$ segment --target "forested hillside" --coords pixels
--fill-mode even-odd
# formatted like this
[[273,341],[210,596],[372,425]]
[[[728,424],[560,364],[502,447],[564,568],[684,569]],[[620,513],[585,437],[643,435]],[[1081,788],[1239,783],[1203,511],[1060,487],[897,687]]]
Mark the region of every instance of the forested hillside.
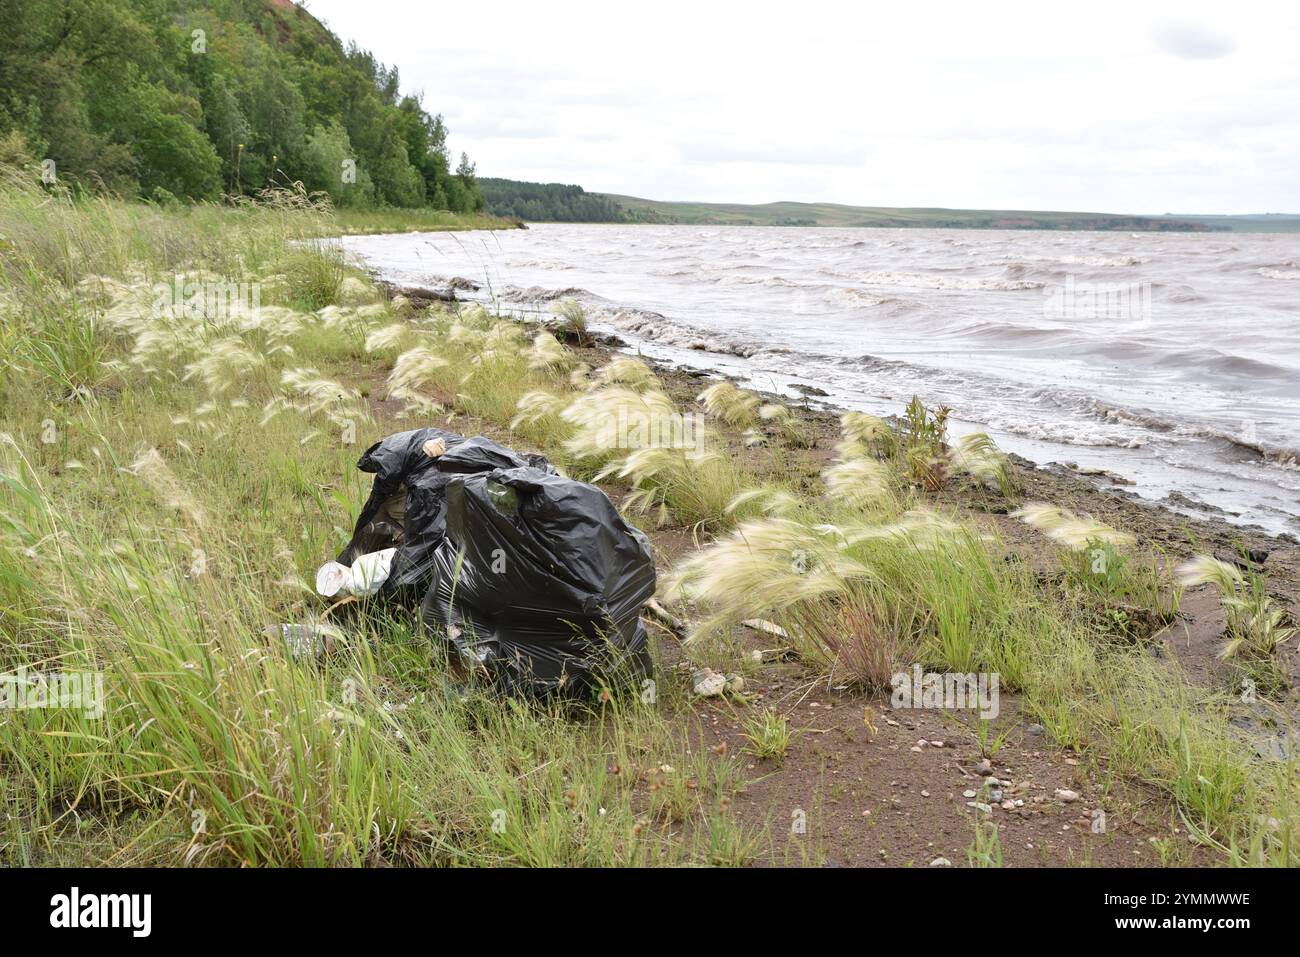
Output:
[[425,110],[419,99],[399,93],[399,73],[353,45],[347,46],[305,11],[286,0],[0,0],[0,163],[44,162],[44,171],[63,182],[166,202],[173,198],[212,199],[299,180],[310,190],[326,190],[338,205],[424,207],[473,213],[485,205],[472,165],[464,153],[453,170],[443,118]]
[[627,214],[618,203],[601,194],[587,192],[580,186],[554,183],[546,184],[495,178],[482,178],[480,182],[489,212],[495,215],[537,222],[544,221],[579,222],[628,222]]

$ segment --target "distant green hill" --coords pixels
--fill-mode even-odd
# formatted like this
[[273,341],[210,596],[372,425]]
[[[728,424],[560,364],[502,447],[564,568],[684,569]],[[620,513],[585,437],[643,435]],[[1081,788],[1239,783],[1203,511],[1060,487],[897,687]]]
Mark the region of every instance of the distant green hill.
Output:
[[828,203],[777,202],[765,204],[737,204],[659,201],[624,195],[588,192],[578,185],[552,183],[544,184],[498,178],[479,178],[490,214],[534,222],[577,222],[840,227],[907,227],[1008,229],[1213,232],[1300,232],[1300,214],[1212,215],[1134,215],[1085,212],[868,207]]
[[1300,214],[1267,213],[1261,214],[1227,216],[1223,215],[1179,215],[1179,219],[1206,224],[1213,228],[1241,232],[1300,232]]
[[1232,229],[1232,217],[1199,217],[1147,216],[1076,212],[918,208],[864,207],[825,203],[778,202],[758,205],[658,201],[613,194],[605,194],[625,210],[630,220],[641,222],[730,225],[854,227],[900,227],[1142,231],[1218,231]]

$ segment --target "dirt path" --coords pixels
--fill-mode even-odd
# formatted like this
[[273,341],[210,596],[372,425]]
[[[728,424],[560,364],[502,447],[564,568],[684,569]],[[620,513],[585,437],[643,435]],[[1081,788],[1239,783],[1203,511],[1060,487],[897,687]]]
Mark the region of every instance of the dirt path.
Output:
[[[803,688],[793,701],[791,688],[766,688],[764,696],[788,712],[798,733],[782,764],[750,759],[746,770],[753,776],[736,804],[747,823],[768,828],[773,863],[798,863],[801,855],[829,866],[927,866],[943,858],[956,867],[978,863],[977,822],[988,819],[998,826],[997,850],[985,850],[985,864],[996,858],[1009,866],[1149,866],[1160,863],[1160,850],[1150,839],[1168,843],[1180,864],[1207,856],[1171,826],[1167,812],[1153,796],[1098,784],[1094,771],[1069,754],[1049,747],[1039,727],[1018,721],[1018,702],[1003,694],[998,733],[1007,739],[985,766],[976,734],[941,711],[889,711],[888,701]],[[724,707],[701,712],[713,738],[743,752],[746,742],[738,725]],[[801,811],[806,817],[806,834],[797,834]],[[1078,796],[1066,801],[1056,795],[1068,790]]]

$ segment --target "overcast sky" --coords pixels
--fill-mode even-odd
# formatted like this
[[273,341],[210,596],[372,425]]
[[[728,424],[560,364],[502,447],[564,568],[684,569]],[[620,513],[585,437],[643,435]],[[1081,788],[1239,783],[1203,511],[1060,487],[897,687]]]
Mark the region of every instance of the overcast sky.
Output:
[[428,0],[309,0],[307,8],[340,35],[399,67],[405,92],[423,91],[426,109],[445,114],[454,152],[468,151],[482,175],[579,184],[591,190],[665,199],[746,202],[801,200],[871,205],[1082,210],[1126,212],[1300,212],[1300,2],[1027,4],[759,2],[546,2],[433,3]]

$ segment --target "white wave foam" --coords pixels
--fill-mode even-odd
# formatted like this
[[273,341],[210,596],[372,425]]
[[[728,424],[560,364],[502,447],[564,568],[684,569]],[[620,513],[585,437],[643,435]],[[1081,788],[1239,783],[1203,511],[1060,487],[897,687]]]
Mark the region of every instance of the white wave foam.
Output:
[[860,282],[870,285],[884,285],[931,289],[1010,291],[1041,289],[1047,284],[1038,281],[997,279],[960,276],[943,276],[893,271],[872,271],[859,276]]

